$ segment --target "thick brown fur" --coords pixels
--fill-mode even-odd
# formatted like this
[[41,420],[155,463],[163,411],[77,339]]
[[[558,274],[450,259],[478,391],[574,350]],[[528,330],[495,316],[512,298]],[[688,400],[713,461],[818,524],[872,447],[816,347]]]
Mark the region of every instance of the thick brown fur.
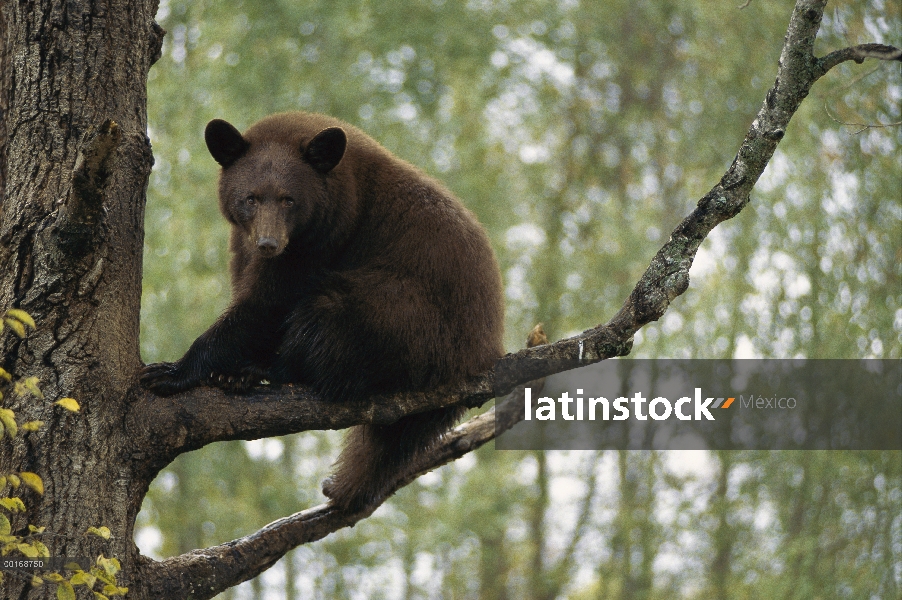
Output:
[[[274,383],[303,382],[333,401],[404,391],[423,390],[459,380],[489,368],[502,353],[503,300],[499,270],[487,236],[472,214],[440,183],[396,157],[358,129],[327,116],[297,112],[271,115],[241,134],[225,121],[212,121],[205,132],[208,148],[223,168],[220,180],[220,208],[231,225],[232,303],[225,313],[177,362],[148,365],[141,376],[146,387],[167,395],[206,383],[241,391],[267,378]],[[388,426],[365,425],[354,428],[324,490],[334,504],[357,511],[384,499],[415,454],[431,446],[463,413],[457,407],[408,416]]]

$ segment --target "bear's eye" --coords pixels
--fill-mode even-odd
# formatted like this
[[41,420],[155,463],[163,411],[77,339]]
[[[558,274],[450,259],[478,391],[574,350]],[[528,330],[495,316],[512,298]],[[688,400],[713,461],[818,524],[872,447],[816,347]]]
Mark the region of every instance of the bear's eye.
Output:
[[252,195],[250,195],[245,198],[245,203],[250,206],[252,206],[256,204],[256,198]]
[[289,208],[293,206],[294,204],[294,200],[290,197],[283,197],[282,199],[282,203],[284,207]]

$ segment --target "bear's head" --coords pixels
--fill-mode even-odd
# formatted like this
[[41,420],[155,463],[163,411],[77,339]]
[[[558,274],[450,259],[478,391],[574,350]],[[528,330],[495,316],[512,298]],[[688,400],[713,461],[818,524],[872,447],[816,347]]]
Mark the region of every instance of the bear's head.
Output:
[[208,124],[205,131],[205,140],[212,157],[223,167],[220,179],[220,207],[227,220],[241,232],[247,250],[267,258],[279,256],[290,245],[323,246],[335,224],[335,210],[348,210],[337,206],[329,185],[335,188],[334,171],[344,157],[348,138],[341,127],[327,127],[310,136],[292,123],[262,122],[251,128],[244,136],[228,122],[216,118]]

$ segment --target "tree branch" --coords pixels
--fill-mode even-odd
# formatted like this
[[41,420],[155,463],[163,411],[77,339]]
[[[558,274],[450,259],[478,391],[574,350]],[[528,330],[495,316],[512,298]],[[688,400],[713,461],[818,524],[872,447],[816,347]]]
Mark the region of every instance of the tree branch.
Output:
[[[149,561],[144,565],[139,576],[151,597],[204,599],[213,597],[228,588],[255,577],[270,567],[286,553],[299,545],[316,541],[339,529],[353,525],[372,514],[386,499],[418,477],[476,449],[523,419],[522,407],[524,386],[518,386],[509,398],[489,410],[456,427],[429,451],[419,456],[417,461],[382,500],[361,512],[347,512],[322,504],[275,521],[251,535],[217,546],[191,552],[159,562]],[[528,383],[541,390],[543,380]]]
[[[388,396],[374,396],[353,402],[335,403],[322,399],[303,386],[290,385],[258,389],[246,394],[231,394],[215,388],[197,388],[169,397],[160,397],[135,386],[127,424],[134,451],[146,464],[151,477],[180,454],[219,441],[242,439],[248,440],[313,430],[340,429],[363,423],[389,424],[406,415],[452,405],[478,407],[496,397],[508,394],[519,384],[549,375],[562,369],[549,360],[523,360],[528,359],[575,359],[582,354],[583,364],[627,354],[632,346],[631,333],[623,339],[614,337],[607,326],[599,326],[576,337],[506,355],[489,371],[459,384],[446,386],[423,392],[411,392]],[[503,382],[496,375],[503,368],[505,375]]]
[[834,51],[818,60],[819,67],[825,73],[837,65],[847,61],[852,60],[860,64],[867,58],[873,58],[881,60],[896,61],[902,61],[902,50],[889,45],[870,43],[846,48],[840,50]]
[[[599,325],[571,338],[506,355],[488,372],[458,385],[425,392],[373,398],[339,405],[326,402],[299,386],[284,386],[233,397],[215,389],[199,388],[164,399],[134,388],[134,402],[128,423],[137,451],[153,450],[141,458],[154,473],[180,453],[220,440],[249,439],[315,429],[335,429],[363,423],[390,423],[407,414],[455,404],[475,407],[540,377],[630,352],[634,333],[647,323],[661,318],[672,301],[688,289],[690,268],[700,244],[715,226],[739,213],[747,205],[751,191],[783,137],[790,120],[815,81],[840,62],[873,57],[898,61],[897,48],[871,44],[832,53],[819,60],[812,53],[826,0],[797,0],[787,31],[776,78],[729,169],[673,232],[668,242],[660,249],[620,310],[606,325]],[[160,562],[148,561],[139,576],[156,597],[209,599],[226,588],[256,576],[296,546],[316,540],[371,515],[377,505],[354,515],[322,504],[276,521],[253,534],[219,546],[195,551]],[[467,453],[489,441],[523,418],[519,394],[451,431],[434,448],[423,454],[398,483],[397,490],[418,476]],[[510,375],[502,382],[496,379],[501,367]]]

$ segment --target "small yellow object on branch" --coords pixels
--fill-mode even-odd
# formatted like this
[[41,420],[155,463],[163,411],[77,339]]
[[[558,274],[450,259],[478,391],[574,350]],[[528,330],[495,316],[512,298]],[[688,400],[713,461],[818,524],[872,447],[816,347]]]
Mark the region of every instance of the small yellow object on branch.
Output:
[[67,397],[60,400],[54,403],[72,412],[79,412],[80,408],[79,403],[75,399]]
[[23,324],[33,329],[37,328],[32,317],[26,312],[22,310],[18,309],[10,309],[6,312],[7,316],[17,320]]
[[86,533],[96,535],[104,539],[109,540],[111,535],[110,529],[105,526],[98,527],[93,527],[89,527]]
[[19,475],[22,483],[39,494],[43,495],[44,492],[44,488],[42,480],[37,474],[30,472],[20,472]]

